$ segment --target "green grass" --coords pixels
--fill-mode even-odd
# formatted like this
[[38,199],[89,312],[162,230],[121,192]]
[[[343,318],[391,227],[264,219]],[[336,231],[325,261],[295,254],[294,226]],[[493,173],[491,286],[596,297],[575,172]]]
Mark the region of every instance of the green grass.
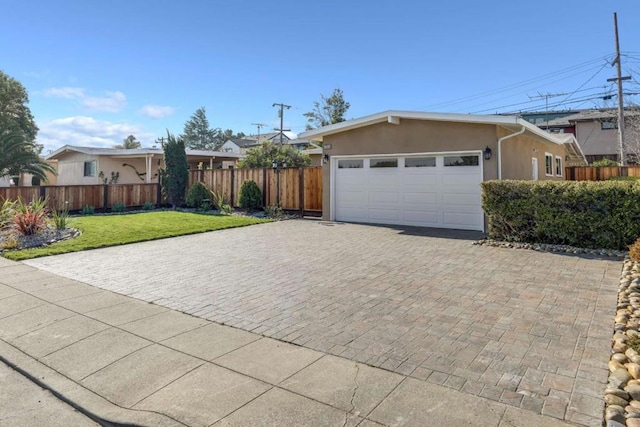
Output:
[[2,255],[6,258],[17,261],[39,257],[131,243],[237,227],[269,222],[262,219],[238,216],[227,216],[205,215],[172,211],[164,211],[123,215],[78,217],[69,219],[69,226],[79,229],[82,233],[79,237],[55,243],[49,246],[6,252]]

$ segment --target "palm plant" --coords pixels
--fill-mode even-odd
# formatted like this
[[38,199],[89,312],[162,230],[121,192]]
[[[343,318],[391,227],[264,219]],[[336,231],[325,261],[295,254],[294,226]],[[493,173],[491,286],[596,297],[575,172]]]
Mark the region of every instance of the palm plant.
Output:
[[55,169],[40,158],[35,143],[28,141],[22,132],[10,129],[8,130],[0,130],[0,178],[10,176],[17,175],[21,173],[27,173],[46,181],[48,173],[56,174]]

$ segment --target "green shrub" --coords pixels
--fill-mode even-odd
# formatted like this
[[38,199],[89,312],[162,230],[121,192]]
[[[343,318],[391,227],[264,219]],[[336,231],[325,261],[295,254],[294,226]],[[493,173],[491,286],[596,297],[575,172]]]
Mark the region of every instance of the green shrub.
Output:
[[12,223],[15,212],[16,202],[11,200],[5,199],[0,206],[0,229],[4,228]]
[[186,203],[188,207],[195,208],[200,208],[203,206],[203,202],[208,202],[210,197],[210,193],[209,189],[205,185],[205,184],[197,180],[190,188],[187,194],[186,199]]
[[57,211],[59,210],[53,210],[52,213],[52,220],[54,227],[58,230],[64,230],[67,228],[67,224],[69,216],[69,214],[67,210]]
[[146,211],[153,210],[155,209],[155,204],[154,204],[150,202],[145,202],[143,206],[142,205],[142,209]]
[[489,231],[492,238],[510,241],[572,245],[577,247],[615,249],[624,250],[640,235],[640,182],[610,181],[601,182],[585,181],[510,181],[490,181],[482,183],[483,193],[482,206],[489,218]]
[[634,243],[629,246],[629,255],[630,259],[637,262],[640,261],[640,238],[638,238]]
[[276,205],[269,205],[264,208],[265,214],[268,218],[277,220],[281,219],[283,215],[283,211],[281,207]]
[[81,211],[82,216],[83,215],[92,215],[95,213],[95,209],[94,206],[90,205],[84,205]]
[[111,212],[116,213],[126,212],[125,211],[126,209],[126,205],[125,204],[120,202],[117,202],[113,204],[111,208]]
[[211,190],[210,194],[213,207],[218,210],[220,215],[228,215],[232,213],[232,209],[226,196],[221,193],[219,194]]
[[257,209],[262,207],[262,192],[254,180],[249,180],[242,183],[240,191],[239,204],[241,208],[249,210]]
[[592,162],[590,166],[597,167],[604,167],[619,166],[619,164],[617,161],[609,159],[603,159],[596,161]]

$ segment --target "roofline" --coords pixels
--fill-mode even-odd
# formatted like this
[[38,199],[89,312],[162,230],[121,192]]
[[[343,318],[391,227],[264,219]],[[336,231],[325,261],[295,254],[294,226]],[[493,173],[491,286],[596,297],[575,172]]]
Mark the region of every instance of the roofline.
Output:
[[[153,155],[158,154],[163,155],[164,153],[162,149],[145,148],[126,150],[98,147],[89,147],[65,145],[45,157],[45,160],[55,160],[60,155],[68,151],[76,152],[89,155],[119,157],[132,157],[153,154]],[[186,154],[191,156],[212,157],[243,158],[244,154],[204,150],[199,150],[187,149]],[[94,149],[98,150],[102,149],[109,150],[115,150],[110,152],[99,152],[88,150],[89,149]]]
[[324,136],[330,135],[378,123],[386,122],[395,124],[399,124],[399,119],[424,120],[447,122],[456,122],[510,126],[521,126],[531,133],[546,140],[551,143],[559,145],[563,143],[551,135],[525,120],[516,116],[488,115],[480,115],[449,113],[440,113],[396,110],[389,110],[330,125],[304,132],[299,134],[299,138],[308,139],[314,141],[322,141]]

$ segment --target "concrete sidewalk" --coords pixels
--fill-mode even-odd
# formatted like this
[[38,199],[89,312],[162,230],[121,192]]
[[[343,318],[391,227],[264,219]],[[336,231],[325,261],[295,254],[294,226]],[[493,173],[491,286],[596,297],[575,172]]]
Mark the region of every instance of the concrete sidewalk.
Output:
[[558,420],[423,381],[229,327],[103,290],[0,258],[0,356],[26,372],[94,417],[113,423],[161,426],[177,425],[200,426],[377,426],[471,425],[476,426],[558,426],[566,424]]

